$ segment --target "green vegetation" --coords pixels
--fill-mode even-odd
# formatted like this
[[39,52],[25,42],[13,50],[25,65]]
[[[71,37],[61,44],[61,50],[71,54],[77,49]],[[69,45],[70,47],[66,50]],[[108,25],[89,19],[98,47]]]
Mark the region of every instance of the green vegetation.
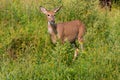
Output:
[[[98,5],[98,1],[92,0],[37,0],[1,0],[0,3],[0,80],[44,80],[48,79],[53,80],[74,80],[72,79],[79,80],[120,80],[120,12],[119,7],[112,7],[112,11],[101,9]],[[76,61],[72,62],[72,59],[74,54],[74,50],[75,50],[71,44],[67,42],[63,45],[58,42],[55,46],[51,43],[49,35],[47,31],[47,23],[46,16],[40,12],[39,7],[40,5],[45,7],[48,9],[52,9],[61,5],[63,5],[62,9],[57,13],[56,18],[56,22],[64,22],[76,19],[78,19],[85,23],[87,31],[86,35],[85,36],[85,41],[84,45],[85,49],[85,51],[83,54],[80,50],[78,57]],[[13,58],[9,57],[10,54]]]

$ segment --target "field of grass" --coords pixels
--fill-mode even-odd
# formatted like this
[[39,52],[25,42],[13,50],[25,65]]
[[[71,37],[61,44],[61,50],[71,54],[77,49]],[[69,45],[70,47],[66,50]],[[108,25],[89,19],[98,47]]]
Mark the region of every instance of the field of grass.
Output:
[[[107,10],[103,9],[101,9],[98,5],[98,1],[92,0],[36,0],[1,0],[0,3],[0,80],[47,80],[45,79],[52,80],[120,80],[120,8],[118,7],[113,7],[111,12]],[[80,50],[79,52],[79,56],[73,63],[72,60],[74,54],[74,50],[75,50],[72,45],[68,42],[63,45],[58,42],[57,43],[56,45],[53,45],[50,40],[50,37],[47,30],[47,20],[45,15],[40,12],[39,7],[39,6],[43,6],[47,8],[48,9],[52,9],[59,6],[63,5],[62,9],[57,13],[56,18],[56,22],[64,22],[73,20],[78,19],[85,23],[87,31],[85,35],[85,41],[84,43],[85,51],[83,54]]]

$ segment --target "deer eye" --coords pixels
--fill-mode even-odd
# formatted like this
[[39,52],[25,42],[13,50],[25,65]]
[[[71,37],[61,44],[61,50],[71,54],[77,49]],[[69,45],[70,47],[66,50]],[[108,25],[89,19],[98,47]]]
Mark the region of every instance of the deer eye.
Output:
[[46,16],[51,16],[49,14]]

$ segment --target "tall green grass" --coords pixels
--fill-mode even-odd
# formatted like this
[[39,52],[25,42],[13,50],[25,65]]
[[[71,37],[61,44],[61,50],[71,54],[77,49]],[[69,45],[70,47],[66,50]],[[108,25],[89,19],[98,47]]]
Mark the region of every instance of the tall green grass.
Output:
[[[39,80],[43,79],[44,80],[48,79],[53,80],[55,79],[60,80],[74,80],[72,79],[79,80],[119,80],[120,78],[120,29],[119,31],[120,23],[120,13],[119,9],[113,7],[111,12],[107,11],[109,10],[100,9],[98,5],[98,1],[90,0],[54,0],[49,1],[47,0],[1,0],[0,5],[0,80]],[[81,20],[86,26],[87,31],[85,35],[85,43],[84,41],[85,52],[83,53],[79,50],[79,55],[77,59],[73,62],[72,59],[74,54],[74,50],[73,45],[72,45],[68,42],[63,45],[58,42],[57,43],[56,45],[53,45],[50,40],[50,37],[47,31],[47,21],[44,14],[40,13],[39,6],[43,6],[47,8],[47,9],[51,9],[63,5],[62,9],[57,13],[56,18],[56,22],[64,22],[77,19]],[[12,59],[9,55],[11,54],[13,58]]]

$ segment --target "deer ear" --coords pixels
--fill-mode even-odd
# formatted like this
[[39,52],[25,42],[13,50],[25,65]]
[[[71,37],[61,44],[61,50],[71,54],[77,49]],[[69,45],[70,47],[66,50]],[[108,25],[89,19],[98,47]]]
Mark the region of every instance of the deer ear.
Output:
[[55,13],[59,11],[60,10],[62,6],[61,6],[58,8],[54,9],[54,11]]
[[40,5],[40,9],[45,15],[47,13],[47,9],[41,6]]

